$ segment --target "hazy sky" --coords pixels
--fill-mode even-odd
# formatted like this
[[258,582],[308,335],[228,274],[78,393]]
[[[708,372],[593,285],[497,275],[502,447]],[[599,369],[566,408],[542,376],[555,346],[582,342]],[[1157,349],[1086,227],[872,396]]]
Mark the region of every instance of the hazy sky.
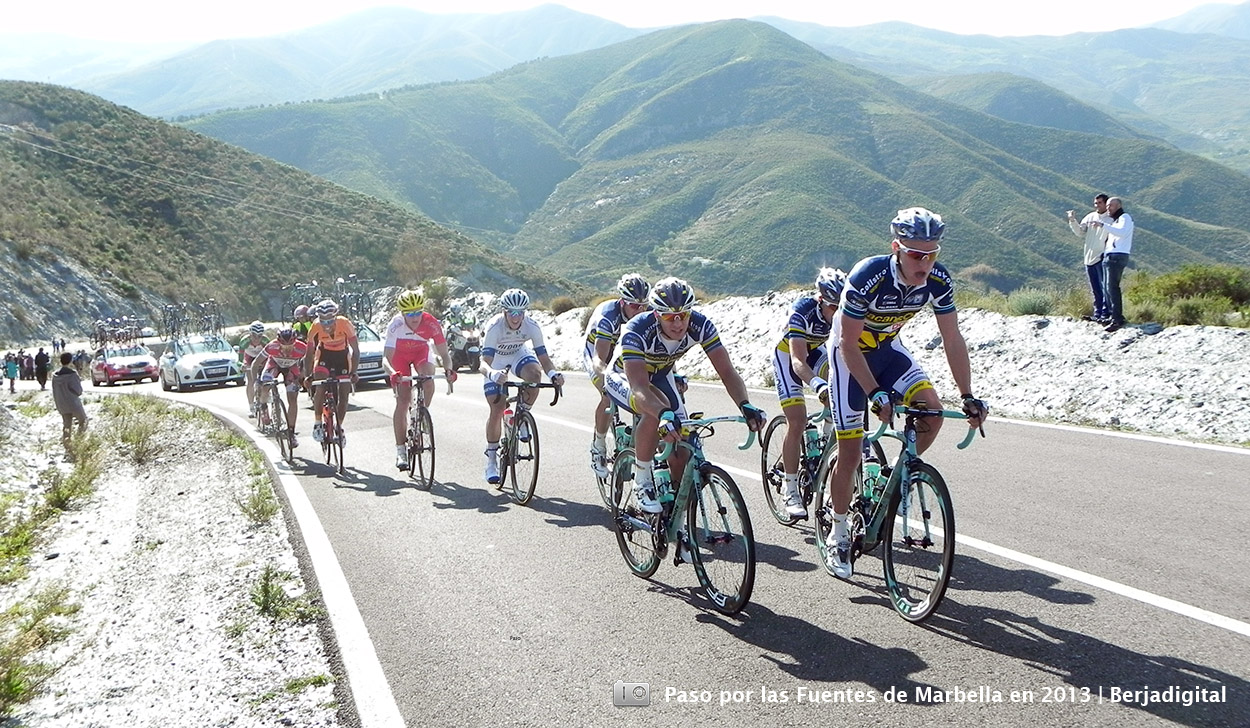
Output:
[[[856,26],[893,19],[956,33],[1001,35],[1060,34],[1082,31],[1104,31],[1144,25],[1176,16],[1207,3],[1200,0],[1059,0],[1024,2],[992,0],[735,0],[568,0],[557,4],[633,27],[644,28],[728,18],[768,15],[832,26]],[[489,13],[526,9],[543,3],[524,0],[461,0],[455,3],[414,0],[218,0],[183,2],[167,0],[67,0],[46,5],[32,0],[16,0],[0,11],[0,32],[54,32],[78,37],[131,41],[194,41],[271,35],[309,27],[374,6],[404,6],[428,12]]]

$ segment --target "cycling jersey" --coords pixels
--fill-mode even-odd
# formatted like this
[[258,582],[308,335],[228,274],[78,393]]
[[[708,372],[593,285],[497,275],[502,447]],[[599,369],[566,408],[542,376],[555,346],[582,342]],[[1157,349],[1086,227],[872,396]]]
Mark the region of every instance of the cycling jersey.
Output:
[[697,344],[707,353],[723,347],[718,331],[712,322],[699,312],[693,310],[686,334],[680,341],[671,341],[662,337],[659,318],[654,314],[636,316],[623,325],[613,361],[614,370],[624,371],[624,362],[632,360],[643,360],[649,372],[654,373],[670,370],[682,356]]
[[250,333],[244,335],[238,342],[237,348],[242,356],[244,365],[250,365],[256,356],[260,355],[267,343],[263,338],[255,339]]
[[397,314],[387,326],[384,338],[384,351],[391,350],[390,360],[392,367],[402,375],[407,375],[430,359],[430,344],[444,344],[445,340],[442,327],[438,319],[427,312],[422,313],[415,330],[409,326],[404,314]]
[[269,342],[263,349],[261,354],[267,358],[266,369],[273,368],[283,370],[294,367],[297,369],[305,357],[307,350],[307,344],[296,339],[288,352],[284,351],[280,342],[276,340]]
[[312,321],[298,321],[292,324],[292,328],[298,338],[302,341],[308,341],[308,334],[312,326]]
[[[517,329],[508,328],[505,314],[501,312],[490,319],[486,325],[483,341],[482,356],[490,360],[490,366],[495,369],[510,367],[512,372],[518,372],[532,362],[538,364],[537,356],[543,356],[547,353],[540,325],[527,315]],[[483,383],[484,394],[489,398],[497,396],[502,390],[501,386],[487,377]]]
[[583,355],[584,367],[588,374],[593,376],[595,371],[596,355],[595,350],[599,341],[606,341],[614,347],[618,340],[621,327],[626,321],[626,313],[620,299],[613,299],[599,304],[590,316],[585,334],[585,343]]
[[[894,255],[883,255],[863,259],[850,272],[840,307],[841,312],[852,318],[865,321],[859,344],[861,351],[873,350],[896,338],[903,325],[927,305],[932,306],[936,314],[955,312],[953,282],[948,272],[941,263],[935,263],[925,284],[913,287],[902,284]],[[835,323],[834,338],[836,343],[840,328]]]
[[781,339],[775,348],[773,366],[778,399],[783,408],[803,402],[803,383],[793,368],[790,352],[790,340],[797,337],[805,339],[807,346],[807,364],[818,376],[827,377],[828,364],[828,338],[833,326],[831,321],[825,319],[821,309],[819,295],[802,297],[792,306],[791,315]]
[[345,351],[349,340],[356,338],[356,331],[350,320],[343,316],[336,316],[334,321],[333,331],[329,331],[322,321],[318,320],[312,324],[308,334],[308,345],[317,347],[322,351]]

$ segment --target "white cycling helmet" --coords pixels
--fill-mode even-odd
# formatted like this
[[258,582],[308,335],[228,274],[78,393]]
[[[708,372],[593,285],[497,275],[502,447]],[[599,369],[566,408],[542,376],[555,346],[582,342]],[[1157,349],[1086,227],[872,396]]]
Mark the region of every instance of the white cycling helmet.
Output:
[[265,331],[265,325],[260,321],[255,319],[249,326],[249,333],[255,336],[262,336]]
[[527,293],[520,289],[512,288],[504,292],[499,299],[499,304],[501,308],[511,310],[526,310],[530,305],[530,299]]
[[329,319],[337,315],[339,310],[338,304],[331,299],[325,299],[317,305],[316,310],[317,316],[322,319]]

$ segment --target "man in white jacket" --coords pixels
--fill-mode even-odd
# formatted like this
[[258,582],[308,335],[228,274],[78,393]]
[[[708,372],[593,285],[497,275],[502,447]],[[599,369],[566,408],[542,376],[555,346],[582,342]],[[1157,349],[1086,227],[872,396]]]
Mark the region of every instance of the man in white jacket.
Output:
[[1132,246],[1134,223],[1130,215],[1123,210],[1122,203],[1119,197],[1110,197],[1107,202],[1107,213],[1112,221],[1103,226],[1106,236],[1103,256],[1104,288],[1110,321],[1104,330],[1108,332],[1114,332],[1125,325],[1120,286],[1123,271],[1127,265]]
[[1108,195],[1100,193],[1095,197],[1093,202],[1095,209],[1078,221],[1075,217],[1073,209],[1068,211],[1068,224],[1073,233],[1084,240],[1084,260],[1093,300],[1093,315],[1083,317],[1084,320],[1099,322],[1105,325],[1110,323],[1104,292],[1102,261],[1106,235],[1103,227],[1113,220],[1106,214]]

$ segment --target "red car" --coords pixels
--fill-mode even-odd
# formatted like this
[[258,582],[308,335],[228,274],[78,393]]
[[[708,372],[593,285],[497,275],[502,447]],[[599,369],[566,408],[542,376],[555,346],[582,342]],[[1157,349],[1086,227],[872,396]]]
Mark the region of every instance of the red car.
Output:
[[120,381],[141,381],[149,378],[155,383],[159,377],[157,362],[152,353],[146,346],[137,345],[108,347],[98,350],[91,364],[91,376],[93,386],[105,385],[111,386]]

